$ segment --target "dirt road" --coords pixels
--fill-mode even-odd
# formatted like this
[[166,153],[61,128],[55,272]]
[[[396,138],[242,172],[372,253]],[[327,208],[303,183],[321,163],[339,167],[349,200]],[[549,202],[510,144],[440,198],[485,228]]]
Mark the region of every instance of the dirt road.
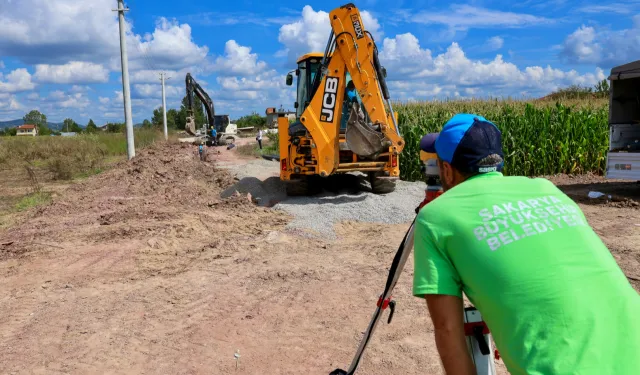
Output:
[[[191,145],[163,145],[142,151],[131,164],[122,163],[111,170],[71,186],[51,203],[20,216],[11,228],[0,230],[0,326],[0,374],[286,374],[293,373],[326,374],[337,367],[347,367],[369,320],[395,250],[409,224],[386,225],[351,222],[336,224],[337,240],[301,236],[284,229],[291,218],[285,213],[254,205],[243,195],[222,200],[220,193],[237,182],[229,172],[199,161]],[[392,325],[380,325],[362,364],[360,374],[442,374],[424,302],[411,297],[412,259],[395,290],[398,306]],[[578,201],[636,288],[640,290],[640,217],[638,187],[625,184],[592,185],[597,178],[573,181],[561,177],[556,180]],[[588,191],[594,190],[630,198],[608,203],[583,198]],[[220,159],[250,166],[252,162],[223,149]],[[499,374],[507,373],[499,363]]]

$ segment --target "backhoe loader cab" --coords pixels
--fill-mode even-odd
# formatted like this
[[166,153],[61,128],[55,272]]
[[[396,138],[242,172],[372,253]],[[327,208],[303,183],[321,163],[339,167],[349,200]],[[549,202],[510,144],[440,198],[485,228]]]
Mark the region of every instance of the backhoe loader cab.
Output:
[[[278,123],[281,179],[287,183],[287,194],[292,195],[305,195],[314,193],[318,187],[318,179],[340,173],[358,172],[367,173],[373,193],[383,194],[394,190],[396,181],[399,177],[399,155],[405,146],[397,124],[397,115],[393,112],[385,80],[386,72],[379,63],[376,44],[363,24],[358,9],[351,3],[331,11],[329,15],[332,29],[325,53],[313,52],[302,56],[297,60],[296,77],[296,121],[290,124],[287,118],[279,118]],[[294,82],[293,73],[288,73],[285,84],[292,86]]]

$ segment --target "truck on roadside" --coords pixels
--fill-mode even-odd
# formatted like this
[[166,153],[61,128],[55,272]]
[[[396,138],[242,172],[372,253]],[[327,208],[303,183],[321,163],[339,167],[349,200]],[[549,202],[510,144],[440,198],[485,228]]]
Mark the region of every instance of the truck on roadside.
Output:
[[629,63],[612,68],[609,78],[610,82],[609,125],[609,149],[607,155],[606,178],[613,179],[635,180],[640,182],[640,60]]

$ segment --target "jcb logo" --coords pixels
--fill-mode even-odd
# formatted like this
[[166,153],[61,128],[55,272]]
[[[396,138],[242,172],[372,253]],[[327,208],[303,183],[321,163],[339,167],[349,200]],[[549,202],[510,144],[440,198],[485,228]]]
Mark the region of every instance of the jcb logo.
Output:
[[356,35],[357,39],[360,39],[364,37],[364,32],[363,34],[362,26],[359,19],[357,15],[352,15],[351,18],[352,18],[352,22]]
[[336,77],[327,77],[326,79],[321,113],[320,120],[324,122],[333,122],[335,109],[337,98],[337,93],[339,85],[339,79]]

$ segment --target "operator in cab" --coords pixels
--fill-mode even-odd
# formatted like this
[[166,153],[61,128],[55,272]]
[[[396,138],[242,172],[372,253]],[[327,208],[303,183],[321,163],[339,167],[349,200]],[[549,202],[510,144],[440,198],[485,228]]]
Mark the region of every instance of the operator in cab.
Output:
[[481,313],[509,372],[513,375],[542,375],[565,374],[594,375],[640,375],[640,295],[634,290],[608,249],[591,227],[578,205],[547,179],[503,175],[504,156],[501,144],[501,133],[493,123],[478,115],[458,113],[445,124],[441,132],[425,135],[420,144],[422,151],[437,154],[439,171],[444,193],[421,209],[417,217],[415,230],[413,295],[425,299],[435,330],[435,340],[446,374],[477,375],[467,346],[463,320],[463,292]]

